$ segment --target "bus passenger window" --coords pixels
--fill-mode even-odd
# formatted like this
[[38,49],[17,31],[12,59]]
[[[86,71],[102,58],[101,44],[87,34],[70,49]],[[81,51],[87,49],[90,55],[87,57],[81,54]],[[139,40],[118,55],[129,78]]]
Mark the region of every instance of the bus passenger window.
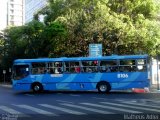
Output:
[[75,72],[78,73],[80,72],[80,67],[79,66],[75,66]]
[[58,62],[55,62],[54,71],[55,74],[59,74],[62,73],[62,63]]
[[75,61],[66,61],[64,64],[64,72],[67,73],[80,73],[81,71],[81,70],[79,62]]
[[137,70],[142,72],[147,70],[146,66],[138,65],[137,68]]
[[32,74],[45,74],[45,70],[46,64],[44,63],[40,63],[36,62],[38,63],[32,63]]
[[120,64],[119,69],[120,72],[135,72],[136,70],[136,64],[135,60],[130,60],[126,59],[128,60],[120,60]]
[[110,66],[110,71],[113,72],[117,72],[118,71],[118,67],[116,66],[112,66],[111,68]]
[[98,72],[98,61],[82,61],[82,68],[84,72]]
[[145,59],[138,59],[137,62],[137,71],[139,71],[143,72],[147,70],[146,61]]
[[49,72],[50,74],[54,74],[54,72],[53,68],[50,68]]
[[104,61],[100,61],[100,72],[116,72],[118,69],[117,65],[117,61],[116,60],[110,61],[112,60],[108,60]]
[[48,68],[46,69],[49,69],[49,73],[52,74],[62,74],[63,72],[62,62],[57,61],[55,62],[48,63]]

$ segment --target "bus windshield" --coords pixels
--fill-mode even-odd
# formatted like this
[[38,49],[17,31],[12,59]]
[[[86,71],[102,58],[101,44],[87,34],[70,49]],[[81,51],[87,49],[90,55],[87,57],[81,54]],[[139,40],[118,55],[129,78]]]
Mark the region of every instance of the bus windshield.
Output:
[[13,77],[16,81],[17,80],[21,79],[29,75],[29,65],[14,65],[13,68]]

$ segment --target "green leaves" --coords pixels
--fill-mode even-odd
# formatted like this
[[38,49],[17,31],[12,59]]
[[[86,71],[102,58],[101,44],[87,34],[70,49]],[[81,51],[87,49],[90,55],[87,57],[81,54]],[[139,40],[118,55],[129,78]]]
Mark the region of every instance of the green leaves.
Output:
[[4,45],[5,49],[3,49],[3,52],[7,53],[3,56],[5,64],[11,65],[11,64],[14,59],[21,58],[31,58],[44,57],[48,57],[50,52],[50,51],[54,51],[59,44],[59,39],[61,40],[62,38],[66,36],[66,32],[64,26],[58,22],[53,22],[48,25],[46,25],[36,20],[34,20],[30,22],[23,26],[17,27],[13,27],[5,30],[5,33],[7,38],[5,41]]
[[[152,49],[156,43],[158,45],[160,35],[159,34],[160,29],[156,27],[160,24],[156,21],[156,17],[159,10],[159,4],[152,0],[93,0],[50,0],[47,9],[45,20],[45,23],[50,24],[53,22],[59,22],[64,25],[67,31],[65,35],[67,36],[63,41],[60,45],[64,50],[63,54],[71,56],[88,56],[88,47],[89,43],[103,43],[103,51],[104,55],[115,54],[137,54],[139,50],[151,55],[155,55],[155,51]],[[60,51],[51,51],[57,53],[59,57],[62,55]],[[60,41],[62,39],[57,39]],[[50,33],[49,29],[48,34]]]

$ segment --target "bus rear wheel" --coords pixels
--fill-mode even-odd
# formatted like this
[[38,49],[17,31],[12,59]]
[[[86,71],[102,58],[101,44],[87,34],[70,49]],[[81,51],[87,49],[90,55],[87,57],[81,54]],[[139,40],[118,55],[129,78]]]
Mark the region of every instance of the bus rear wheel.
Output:
[[97,84],[97,88],[99,93],[109,93],[109,92],[111,89],[111,87],[109,83],[107,82],[101,82]]
[[43,87],[42,84],[38,83],[33,83],[32,85],[32,89],[34,93],[38,93],[43,91]]

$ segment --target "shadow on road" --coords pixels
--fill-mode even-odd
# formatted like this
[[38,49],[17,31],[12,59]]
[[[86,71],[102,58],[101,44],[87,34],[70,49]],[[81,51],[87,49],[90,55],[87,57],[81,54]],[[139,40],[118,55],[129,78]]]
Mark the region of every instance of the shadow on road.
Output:
[[[39,93],[35,93],[31,91],[27,92],[22,92],[24,91],[20,92],[15,92],[16,95],[30,94],[33,95],[43,95],[47,94],[45,95],[52,94],[67,94],[65,95],[70,94],[76,94],[74,95],[79,94],[77,95],[81,94],[83,95],[84,94],[98,94],[96,95],[100,94],[105,95],[109,95],[124,94],[139,94],[137,93],[122,91],[112,91],[108,93],[100,93],[97,91],[44,91]],[[146,94],[145,92],[144,94]]]

